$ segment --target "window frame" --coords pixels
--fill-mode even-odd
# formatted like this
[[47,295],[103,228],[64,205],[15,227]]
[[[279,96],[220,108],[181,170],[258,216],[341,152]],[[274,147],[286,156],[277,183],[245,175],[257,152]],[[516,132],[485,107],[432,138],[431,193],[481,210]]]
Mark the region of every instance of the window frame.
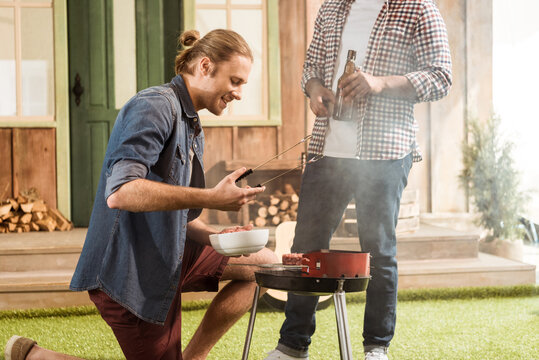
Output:
[[[262,77],[266,79],[267,84],[267,88],[262,89],[263,96],[267,96],[267,109],[263,109],[261,116],[245,115],[206,116],[202,116],[202,122],[205,127],[258,126],[278,126],[282,125],[281,112],[281,96],[280,63],[279,27],[278,0],[262,0],[266,7],[265,9],[266,57],[266,70]],[[192,29],[196,29],[196,0],[185,0],[183,10],[184,22],[185,30]],[[228,5],[230,0],[226,0]]]
[[[13,0],[14,1],[0,1],[0,8],[12,8],[14,12],[15,57],[16,85],[16,115],[0,115],[0,128],[5,128],[9,127],[16,128],[30,127],[45,128],[57,127],[58,105],[58,80],[62,78],[59,61],[57,60],[59,47],[58,44],[62,44],[57,37],[58,30],[62,23],[58,18],[57,12],[65,1],[52,0],[46,3],[38,2],[25,2]],[[55,88],[53,92],[55,98],[53,102],[55,107],[52,115],[34,116],[26,116],[22,114],[22,77],[21,68],[22,64],[21,29],[21,8],[31,8],[35,9],[42,8],[51,8],[53,16],[53,54],[54,84]],[[64,46],[68,46],[65,42]]]
[[[22,107],[17,106],[17,116],[0,116],[0,128],[56,128],[56,172],[57,196],[57,208],[70,219],[71,214],[70,171],[69,100],[68,50],[67,29],[67,0],[53,0],[49,3],[38,3],[0,0],[0,7],[15,8],[14,12],[15,18],[14,22],[15,30],[19,35],[15,34],[16,48],[15,62],[18,62],[15,69],[20,69],[21,63],[21,55],[16,53],[20,50],[20,7],[52,8],[53,14],[53,39],[54,97],[54,114],[47,116],[25,116],[21,114]],[[20,82],[17,86],[17,102],[22,104],[20,92],[22,88]],[[13,5],[24,5],[17,8]],[[18,83],[23,78],[19,76]]]

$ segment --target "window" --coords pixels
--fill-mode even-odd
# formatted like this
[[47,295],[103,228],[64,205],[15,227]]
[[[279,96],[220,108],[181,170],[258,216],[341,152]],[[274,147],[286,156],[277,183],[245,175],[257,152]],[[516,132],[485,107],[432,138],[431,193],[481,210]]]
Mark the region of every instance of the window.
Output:
[[251,48],[254,57],[254,61],[248,83],[243,87],[242,101],[230,103],[224,114],[218,117],[205,110],[199,112],[205,126],[264,126],[281,124],[280,90],[279,45],[278,18],[278,0],[190,0],[185,2],[185,29],[198,29],[202,36],[213,29],[222,28],[234,30],[243,36]]
[[136,39],[135,0],[115,0],[113,3],[113,28],[114,74],[114,80],[115,108],[120,110],[128,100],[137,93],[137,74],[136,51]]
[[55,82],[53,8],[52,0],[17,0],[15,1],[0,1],[0,66],[0,123],[16,126],[30,123],[37,124],[44,124],[54,122],[55,106]]

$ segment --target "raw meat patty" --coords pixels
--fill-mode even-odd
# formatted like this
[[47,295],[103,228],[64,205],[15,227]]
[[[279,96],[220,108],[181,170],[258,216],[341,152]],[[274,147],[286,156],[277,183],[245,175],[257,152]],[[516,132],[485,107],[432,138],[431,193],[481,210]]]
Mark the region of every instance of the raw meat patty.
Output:
[[290,254],[283,254],[282,257],[282,261],[283,265],[302,265],[303,253],[292,253]]

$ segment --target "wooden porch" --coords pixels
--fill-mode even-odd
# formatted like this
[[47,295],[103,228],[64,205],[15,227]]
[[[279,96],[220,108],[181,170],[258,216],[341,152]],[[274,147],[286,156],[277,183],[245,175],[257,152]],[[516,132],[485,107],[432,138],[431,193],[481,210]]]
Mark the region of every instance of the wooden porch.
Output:
[[[485,254],[478,252],[477,234],[470,232],[463,232],[422,223],[418,231],[412,234],[398,235],[399,289],[420,288],[478,286],[496,286],[536,283],[536,266]],[[72,231],[64,232],[42,232],[0,235],[0,310],[72,306],[90,304],[87,294],[70,292],[68,286],[83,244],[87,228],[77,228]],[[358,249],[357,238],[347,237],[334,237],[330,247],[337,249]],[[183,300],[205,299],[213,297],[213,293],[189,293],[184,295]],[[270,248],[275,246],[275,228],[270,228]]]

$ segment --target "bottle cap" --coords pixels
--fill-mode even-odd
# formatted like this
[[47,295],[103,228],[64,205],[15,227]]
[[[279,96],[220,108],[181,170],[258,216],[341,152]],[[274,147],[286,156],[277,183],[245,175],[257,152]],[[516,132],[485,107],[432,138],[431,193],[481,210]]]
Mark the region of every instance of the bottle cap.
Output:
[[356,56],[356,51],[354,50],[348,50],[347,58],[350,59],[355,60]]

